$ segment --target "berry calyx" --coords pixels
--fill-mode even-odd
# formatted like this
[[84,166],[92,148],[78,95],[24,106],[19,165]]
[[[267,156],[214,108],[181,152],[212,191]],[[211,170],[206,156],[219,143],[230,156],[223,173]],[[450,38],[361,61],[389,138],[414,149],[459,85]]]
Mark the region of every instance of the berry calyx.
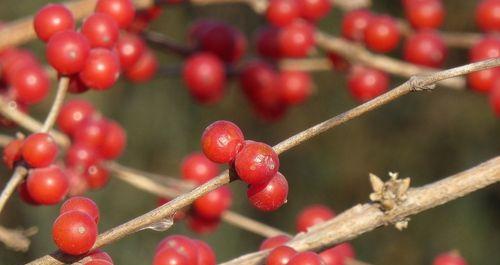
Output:
[[272,177],[279,171],[279,158],[275,151],[267,144],[246,140],[242,148],[235,157],[234,165],[239,178],[248,184],[256,184],[268,181]]
[[243,144],[244,140],[243,133],[237,125],[229,121],[220,120],[213,123],[206,128],[203,133],[201,139],[202,150],[206,157],[212,161],[218,163],[227,163],[233,160]]
[[58,248],[63,252],[72,255],[80,255],[89,251],[94,244],[97,238],[97,226],[93,218],[81,211],[70,211],[62,214],[56,219],[53,225],[52,233],[53,239]]
[[45,133],[34,133],[26,138],[24,142],[23,146],[21,150],[23,159],[32,167],[45,167],[50,165],[55,159],[58,153],[58,149],[57,145],[53,139],[49,134]]
[[255,184],[250,185],[247,191],[247,196],[252,205],[258,209],[264,211],[272,211],[276,210],[286,203],[287,199],[288,191],[288,183],[285,177],[278,171],[269,181],[266,182]]

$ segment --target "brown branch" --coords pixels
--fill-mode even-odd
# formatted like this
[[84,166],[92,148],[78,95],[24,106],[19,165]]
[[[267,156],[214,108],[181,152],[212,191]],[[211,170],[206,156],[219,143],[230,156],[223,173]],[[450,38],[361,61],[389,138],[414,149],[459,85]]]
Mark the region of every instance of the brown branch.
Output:
[[[342,114],[336,116],[326,121],[316,125],[285,140],[272,148],[279,154],[292,148],[324,132],[350,120],[390,102],[412,91],[419,91],[433,88],[434,84],[442,80],[489,68],[495,67],[500,65],[500,58],[496,58],[466,65],[446,70],[412,78],[408,81],[394,89]],[[187,193],[180,195],[169,202],[149,212],[135,218],[109,230],[99,235],[93,249],[99,248],[128,236],[159,222],[166,218],[170,218],[179,210],[193,203],[197,198],[230,182],[231,178],[228,169],[217,177]],[[61,260],[75,260],[79,257],[69,257],[64,255],[59,252],[56,252],[50,255],[46,255],[28,264],[61,264]]]
[[68,77],[61,77],[59,81],[59,83],[55,99],[44,123],[40,131],[45,133],[49,132],[54,124],[64,101],[64,98],[66,94],[69,85],[69,81],[70,81]]
[[172,52],[181,56],[188,56],[193,53],[195,49],[186,45],[187,44],[179,43],[167,36],[163,34],[151,31],[147,31],[142,32],[141,36],[151,45],[161,49],[161,51],[167,51]]
[[23,166],[17,166],[15,169],[13,174],[0,194],[0,213],[2,212],[4,208],[6,203],[16,189],[19,184],[23,181],[28,172],[28,169]]
[[8,229],[0,225],[0,241],[5,244],[6,247],[15,251],[27,252],[30,244],[30,240],[31,239],[27,238],[32,236],[38,232],[38,230],[36,227],[32,227],[25,230],[17,229]]
[[309,71],[307,72],[316,71],[328,71],[332,69],[332,64],[328,58],[312,57],[314,58],[292,59],[284,59],[279,62],[279,68],[283,70],[288,70]]

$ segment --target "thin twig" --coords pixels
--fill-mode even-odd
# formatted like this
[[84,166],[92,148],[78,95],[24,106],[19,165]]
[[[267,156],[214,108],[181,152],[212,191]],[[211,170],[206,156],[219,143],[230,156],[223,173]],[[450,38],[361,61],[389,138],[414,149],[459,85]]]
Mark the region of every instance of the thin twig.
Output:
[[64,101],[64,98],[66,94],[69,84],[70,79],[67,77],[60,77],[57,92],[51,108],[43,125],[39,132],[42,132],[46,133],[51,129],[54,124],[59,113],[61,107]]
[[17,187],[24,179],[28,172],[28,169],[23,166],[17,166],[15,169],[13,174],[0,194],[0,214],[5,206],[5,205],[8,200]]
[[32,227],[25,230],[19,229],[8,229],[0,225],[0,241],[4,243],[7,248],[17,251],[26,252],[28,249],[30,244],[30,240],[28,237],[32,236],[38,232],[38,230],[36,227]]
[[151,45],[155,46],[163,50],[164,49],[168,51],[172,52],[181,56],[187,56],[193,53],[196,49],[187,46],[187,45],[182,43],[178,43],[174,40],[167,36],[153,31],[146,30],[141,34],[144,39]]
[[279,68],[283,70],[288,70],[309,71],[307,72],[316,71],[328,71],[332,69],[332,64],[328,58],[324,58],[312,57],[314,58],[294,59],[284,59],[279,62]]

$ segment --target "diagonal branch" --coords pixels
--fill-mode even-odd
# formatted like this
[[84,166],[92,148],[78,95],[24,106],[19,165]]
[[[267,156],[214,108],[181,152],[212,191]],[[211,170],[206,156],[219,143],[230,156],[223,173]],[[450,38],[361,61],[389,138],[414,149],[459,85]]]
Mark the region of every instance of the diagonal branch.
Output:
[[26,252],[29,248],[30,242],[29,238],[38,232],[38,230],[36,227],[32,227],[25,230],[17,229],[8,229],[0,225],[0,241],[4,243],[9,249],[16,251]]
[[70,81],[68,77],[61,77],[59,81],[58,87],[55,99],[44,123],[40,131],[46,133],[50,131],[53,126],[60,111],[62,105],[64,101],[64,98],[68,89],[69,84],[69,80]]

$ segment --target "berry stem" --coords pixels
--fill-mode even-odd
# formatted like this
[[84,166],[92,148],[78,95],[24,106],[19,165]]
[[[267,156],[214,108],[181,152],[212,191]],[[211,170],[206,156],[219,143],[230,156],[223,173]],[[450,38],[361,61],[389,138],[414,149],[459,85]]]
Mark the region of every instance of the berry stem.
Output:
[[40,131],[45,133],[50,131],[55,122],[60,110],[64,100],[69,84],[70,79],[67,77],[61,77],[59,81],[58,87],[55,99],[44,123]]
[[0,213],[1,213],[6,203],[19,184],[23,181],[28,172],[28,169],[23,166],[17,166],[15,169],[13,174],[0,194]]

